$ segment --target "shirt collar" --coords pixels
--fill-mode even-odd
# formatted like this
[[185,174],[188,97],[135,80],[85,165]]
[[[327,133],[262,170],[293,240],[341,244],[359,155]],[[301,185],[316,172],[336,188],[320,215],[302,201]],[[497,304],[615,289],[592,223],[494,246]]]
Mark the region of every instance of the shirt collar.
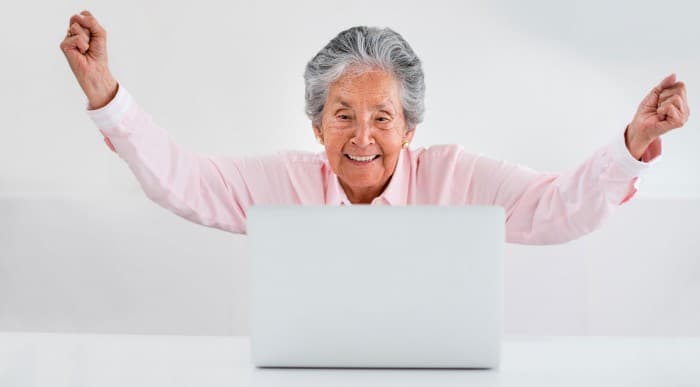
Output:
[[[372,205],[385,204],[395,206],[404,206],[407,202],[408,188],[410,169],[410,160],[406,153],[410,150],[402,149],[399,155],[396,167],[388,185],[382,193],[372,201]],[[328,165],[328,173],[326,183],[326,197],[325,203],[328,205],[352,205],[339,182],[337,175],[333,173]]]
[[325,203],[328,205],[340,206],[343,205],[349,205],[351,204],[338,180],[337,176],[331,171],[329,166],[329,175],[327,180],[326,193],[326,199]]

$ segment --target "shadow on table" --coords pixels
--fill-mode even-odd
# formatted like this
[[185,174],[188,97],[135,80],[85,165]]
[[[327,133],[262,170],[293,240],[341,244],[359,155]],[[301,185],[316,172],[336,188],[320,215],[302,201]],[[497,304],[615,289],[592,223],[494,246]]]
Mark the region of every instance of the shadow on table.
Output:
[[400,369],[396,368],[386,369],[351,368],[254,368],[251,370],[250,387],[275,387],[282,386],[286,387],[297,386],[311,387],[315,386],[334,387],[371,387],[375,386],[388,387],[446,387],[457,386],[462,387],[471,385],[486,386],[499,386],[499,374],[497,370],[472,369]]

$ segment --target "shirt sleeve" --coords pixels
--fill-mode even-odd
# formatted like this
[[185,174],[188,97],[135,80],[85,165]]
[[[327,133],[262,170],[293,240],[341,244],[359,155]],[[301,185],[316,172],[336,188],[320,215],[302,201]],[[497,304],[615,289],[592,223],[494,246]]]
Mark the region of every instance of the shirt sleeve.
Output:
[[97,110],[88,110],[88,114],[105,138],[106,144],[126,162],[148,198],[165,208],[188,220],[205,226],[212,227],[235,233],[246,233],[246,208],[258,202],[267,203],[276,202],[275,190],[266,189],[284,177],[283,159],[276,156],[255,158],[251,157],[232,157],[200,155],[185,148],[173,141],[165,130],[156,124],[148,114],[140,108],[128,91],[120,85],[116,97],[107,105]]
[[623,133],[606,146],[598,150],[583,163],[572,171],[565,173],[540,173],[526,167],[504,161],[499,161],[479,156],[474,162],[470,196],[473,204],[503,205],[506,212],[506,240],[511,243],[530,244],[555,244],[570,241],[593,231],[619,206],[632,198],[636,192],[638,179],[658,158],[659,154],[646,156],[647,163],[634,159],[626,147]]

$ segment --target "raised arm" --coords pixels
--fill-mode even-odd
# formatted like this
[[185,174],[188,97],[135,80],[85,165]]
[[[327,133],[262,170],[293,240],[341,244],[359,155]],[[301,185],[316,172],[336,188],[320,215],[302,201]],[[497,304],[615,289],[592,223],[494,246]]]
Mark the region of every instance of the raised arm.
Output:
[[564,173],[542,173],[514,163],[481,157],[469,161],[472,172],[469,188],[471,204],[500,205],[506,210],[506,238],[508,242],[524,244],[556,244],[570,241],[593,231],[622,204],[631,199],[636,191],[636,181],[648,167],[648,163],[633,159],[625,147],[624,136],[621,132],[613,142],[598,150],[575,169]]
[[661,154],[661,142],[660,135],[681,126],[687,121],[689,112],[684,83],[676,81],[675,74],[667,77],[644,98],[631,122],[624,132],[615,137],[612,143],[600,149],[577,168],[569,172],[554,174],[538,173],[527,168],[510,163],[482,158],[469,161],[473,172],[470,188],[474,202],[501,205],[505,207],[507,217],[506,229],[508,242],[528,244],[549,244],[566,242],[593,231],[618,207],[630,199],[636,192],[635,183],[651,161]]
[[124,87],[118,84],[112,76],[107,65],[106,32],[89,12],[85,11],[71,17],[69,31],[61,46],[71,68],[89,101],[88,113],[103,135],[108,146],[126,162],[147,196],[156,203],[182,217],[196,223],[236,233],[245,233],[246,207],[259,203],[270,204],[281,203],[293,195],[288,192],[292,189],[285,174],[285,159],[280,155],[254,158],[199,155],[174,142],[163,128],[157,125],[147,113],[141,109]]
[[235,233],[245,233],[246,208],[255,202],[249,186],[254,169],[260,169],[259,180],[251,183],[257,185],[265,184],[265,169],[252,163],[256,161],[263,163],[263,159],[248,161],[244,158],[204,156],[191,151],[174,142],[165,129],[156,124],[148,113],[144,112],[123,87],[119,86],[116,97],[101,109],[89,110],[88,114],[95,123],[113,151],[126,162],[148,198],[163,207],[186,219],[199,224]]

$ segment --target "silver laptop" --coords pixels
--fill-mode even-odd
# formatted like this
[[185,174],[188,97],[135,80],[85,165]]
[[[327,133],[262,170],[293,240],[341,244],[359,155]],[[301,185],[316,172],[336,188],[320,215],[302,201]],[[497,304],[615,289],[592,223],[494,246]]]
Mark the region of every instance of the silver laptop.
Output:
[[376,206],[320,207],[253,207],[249,208],[247,221],[250,258],[250,329],[252,362],[258,367],[459,368],[495,368],[499,363],[502,326],[502,261],[505,237],[505,216],[502,207],[448,207],[426,206],[402,207]]

